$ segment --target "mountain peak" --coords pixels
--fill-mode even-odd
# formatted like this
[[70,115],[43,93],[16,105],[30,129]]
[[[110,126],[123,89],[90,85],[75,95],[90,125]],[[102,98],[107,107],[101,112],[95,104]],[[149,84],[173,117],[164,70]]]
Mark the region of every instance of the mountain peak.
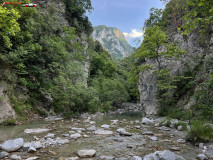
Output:
[[102,44],[104,48],[108,50],[115,59],[121,59],[130,55],[133,51],[133,47],[129,44],[124,35],[118,28],[105,26],[106,25],[101,25],[94,27],[94,32],[93,30],[92,37],[96,40],[97,40]]

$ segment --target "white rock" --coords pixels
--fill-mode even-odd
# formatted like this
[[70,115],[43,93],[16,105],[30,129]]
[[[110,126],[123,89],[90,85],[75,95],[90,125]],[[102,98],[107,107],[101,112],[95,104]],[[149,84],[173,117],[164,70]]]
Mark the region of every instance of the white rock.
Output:
[[36,149],[34,147],[30,147],[28,150],[29,154],[30,153],[36,152]]
[[46,138],[54,138],[55,136],[56,135],[52,133],[48,133],[45,137]]
[[96,135],[109,135],[113,134],[113,132],[108,130],[99,129],[94,132]]
[[186,142],[185,141],[184,139],[178,139],[177,142],[182,144]]
[[81,137],[81,134],[77,133],[70,135],[70,139],[75,139],[75,140]]
[[157,141],[158,138],[154,136],[149,137],[150,140]]
[[34,157],[30,157],[25,160],[36,160],[40,157],[35,156]]
[[150,118],[145,117],[143,118],[142,119],[142,124],[150,125],[153,124],[153,120],[148,119]]
[[19,160],[23,159],[19,156],[15,154],[13,155],[11,155],[10,158],[12,160]]
[[3,151],[1,152],[0,153],[0,159],[1,159],[8,156],[8,153],[4,151]]
[[24,142],[23,138],[19,138],[12,140],[8,140],[1,144],[2,151],[3,150],[4,150],[8,152],[16,151],[17,150],[23,146]]
[[65,143],[69,143],[69,140],[67,139],[59,139],[55,141],[57,142],[55,143],[62,145],[67,144]]
[[88,122],[92,125],[96,123],[93,121]]
[[120,128],[115,131],[117,132],[121,135],[127,136],[131,136],[132,134],[128,132],[123,128]]
[[203,154],[199,154],[197,157],[198,160],[208,160],[208,158]]
[[94,150],[79,150],[78,152],[78,156],[81,158],[88,158],[93,157],[96,153],[96,151]]
[[42,133],[50,131],[50,129],[36,128],[34,129],[26,129],[25,128],[24,133],[30,134],[33,134]]
[[105,124],[101,126],[102,128],[106,129],[110,129],[110,125]]
[[92,127],[87,128],[87,131],[95,131],[97,128],[94,126],[90,126]]
[[71,130],[78,132],[84,132],[86,130],[83,128],[71,128]]
[[141,158],[137,156],[133,156],[130,160],[143,160]]

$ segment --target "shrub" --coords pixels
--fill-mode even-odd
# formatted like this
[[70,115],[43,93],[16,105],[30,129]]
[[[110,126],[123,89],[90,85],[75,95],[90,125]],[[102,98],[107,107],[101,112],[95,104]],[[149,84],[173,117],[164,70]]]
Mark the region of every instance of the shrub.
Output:
[[213,129],[210,125],[203,122],[204,121],[194,120],[191,124],[191,128],[187,136],[187,140],[194,142],[201,141],[206,141],[213,140]]
[[5,126],[11,126],[16,125],[16,120],[14,119],[6,119],[8,120],[4,120],[1,124]]

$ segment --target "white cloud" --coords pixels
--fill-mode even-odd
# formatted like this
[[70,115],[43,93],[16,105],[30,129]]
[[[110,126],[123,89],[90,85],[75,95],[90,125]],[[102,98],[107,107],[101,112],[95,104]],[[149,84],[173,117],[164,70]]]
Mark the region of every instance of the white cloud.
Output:
[[132,29],[131,32],[132,33],[127,33],[125,32],[123,33],[127,39],[137,38],[141,38],[143,36],[143,32],[136,29]]

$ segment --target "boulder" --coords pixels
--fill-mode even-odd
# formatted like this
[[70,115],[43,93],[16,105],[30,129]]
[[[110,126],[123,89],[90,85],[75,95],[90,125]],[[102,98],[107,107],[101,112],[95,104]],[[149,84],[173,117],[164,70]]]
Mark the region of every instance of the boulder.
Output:
[[4,151],[3,151],[1,152],[0,153],[0,159],[1,159],[8,156],[8,153]]
[[94,150],[79,150],[78,153],[77,153],[80,158],[88,158],[93,157],[96,153],[96,151]]
[[30,157],[25,160],[36,160],[40,158],[36,156],[32,157]]
[[124,128],[120,128],[115,131],[117,132],[121,135],[128,136],[132,136],[132,133],[127,132]]
[[203,154],[199,154],[197,157],[198,160],[208,160],[208,158]]
[[8,152],[16,151],[17,150],[23,146],[24,142],[23,138],[19,138],[12,140],[8,140],[1,144],[2,151],[3,150],[4,150]]
[[50,129],[39,128],[36,128],[32,129],[26,129],[25,128],[24,133],[29,134],[35,134],[42,133],[50,131]]
[[75,139],[75,140],[81,137],[81,134],[77,133],[75,134],[70,135],[70,139]]
[[107,130],[99,129],[94,132],[96,135],[112,135],[113,133],[114,132]]
[[184,160],[184,158],[180,156],[179,156],[172,152],[168,150],[163,150],[165,151],[158,151],[145,156],[143,159],[144,160]]
[[153,120],[148,119],[150,118],[145,117],[143,118],[142,119],[142,124],[151,125],[154,123]]

